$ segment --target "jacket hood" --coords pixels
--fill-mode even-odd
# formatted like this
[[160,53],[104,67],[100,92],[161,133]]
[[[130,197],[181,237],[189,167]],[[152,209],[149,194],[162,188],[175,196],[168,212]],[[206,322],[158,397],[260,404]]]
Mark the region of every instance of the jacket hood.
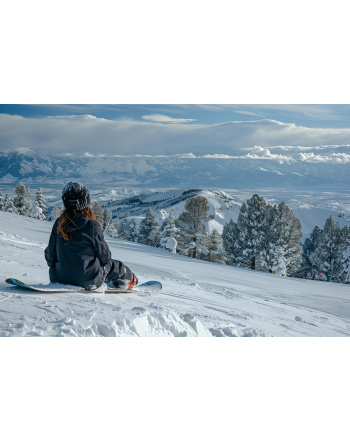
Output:
[[85,226],[86,224],[90,219],[89,218],[84,216],[79,213],[78,212],[73,220],[73,222],[66,226],[68,227],[66,228],[67,232],[73,232]]

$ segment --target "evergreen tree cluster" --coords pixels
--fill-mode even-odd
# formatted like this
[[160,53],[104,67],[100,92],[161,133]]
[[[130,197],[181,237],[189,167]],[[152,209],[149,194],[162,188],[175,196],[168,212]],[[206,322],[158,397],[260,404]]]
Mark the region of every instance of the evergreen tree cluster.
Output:
[[30,187],[26,187],[20,182],[16,185],[15,192],[16,196],[12,199],[6,194],[4,198],[0,190],[0,210],[16,214],[28,216],[43,220],[47,219],[48,215],[48,211],[46,205],[46,201],[39,186],[35,197],[33,198],[30,191]]
[[164,248],[171,252],[180,254],[195,258],[206,259],[213,262],[226,263],[226,254],[224,250],[221,235],[215,230],[210,234],[207,233],[203,223],[215,217],[208,215],[209,208],[207,199],[203,197],[199,196],[187,199],[184,210],[176,220],[172,216],[168,216],[163,222],[161,227],[151,208],[147,208],[145,216],[141,221],[138,228],[134,218],[120,220],[118,227],[118,236],[127,240],[137,242],[151,246]]
[[225,249],[228,255],[229,264],[261,271],[276,273],[284,276],[288,276],[296,272],[300,266],[302,258],[302,247],[299,242],[302,236],[300,221],[295,216],[290,208],[283,201],[278,205],[269,205],[262,196],[255,194],[248,201],[241,206],[240,212],[236,223],[231,220],[224,226],[222,237]]
[[324,228],[315,227],[309,238],[306,239],[303,246],[303,257],[301,269],[294,276],[308,279],[318,279],[324,281],[346,283],[350,283],[350,230],[348,226],[340,227],[339,223],[334,220],[333,215],[326,220]]

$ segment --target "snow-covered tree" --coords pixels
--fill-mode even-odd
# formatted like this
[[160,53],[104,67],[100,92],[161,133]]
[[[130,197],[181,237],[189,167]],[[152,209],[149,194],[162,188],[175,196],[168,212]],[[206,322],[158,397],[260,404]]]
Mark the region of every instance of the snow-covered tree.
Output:
[[103,230],[105,231],[109,224],[111,223],[112,219],[112,213],[109,209],[105,209],[103,212]]
[[303,245],[303,250],[301,267],[299,269],[293,276],[299,278],[312,279],[316,279],[318,274],[316,270],[313,266],[310,260],[310,255],[315,251],[315,245],[319,235],[321,232],[321,227],[315,226],[309,238],[306,238]]
[[256,262],[256,270],[267,270],[285,276],[293,274],[299,269],[302,258],[302,247],[299,242],[302,236],[300,221],[295,216],[291,209],[282,201],[278,206],[274,206],[268,205],[266,213],[266,225],[265,240],[257,257]]
[[222,237],[216,229],[214,229],[210,235],[209,238],[210,238],[209,251],[209,260],[213,262],[218,263],[225,264],[227,260],[227,256],[225,251],[224,250],[223,245],[223,241]]
[[6,193],[4,200],[4,206],[3,210],[7,212],[18,214],[20,214],[19,213],[12,200],[13,199],[8,198],[8,196]]
[[166,249],[171,252],[176,254],[177,252],[177,240],[173,237],[167,237],[165,236],[161,238],[160,242],[160,246],[164,249]]
[[138,232],[136,223],[135,219],[132,218],[130,219],[122,222],[122,226],[121,230],[123,234],[123,238],[124,238],[129,241],[136,242],[138,237]]
[[339,223],[334,220],[333,216],[332,216],[326,220],[324,229],[320,233],[315,243],[315,248],[309,257],[311,263],[317,273],[321,272],[321,278],[328,281],[341,282],[346,278],[344,265],[345,263],[344,255],[347,251],[348,241],[348,228],[344,230],[340,229]]
[[105,231],[109,236],[116,238],[118,237],[119,230],[119,226],[120,224],[118,219],[115,220],[110,222],[106,228]]
[[237,230],[231,227],[230,233],[235,235],[235,243],[231,244],[225,243],[225,249],[228,251],[232,264],[253,269],[256,269],[256,260],[264,245],[267,231],[267,215],[268,205],[264,198],[255,193],[248,201],[241,206],[237,222]]
[[228,260],[228,264],[234,264],[235,260],[238,253],[238,235],[239,233],[237,225],[231,218],[224,226],[222,236],[223,246],[227,254]]
[[97,221],[101,226],[102,229],[103,227],[104,220],[103,211],[99,203],[95,200],[90,204],[90,207]]
[[147,208],[145,214],[145,218],[142,219],[140,225],[138,242],[146,244],[152,246],[156,246],[156,247],[160,245],[160,238],[159,223],[154,214],[151,208]]
[[262,271],[268,271],[284,275],[291,275],[297,271],[301,262],[302,248],[300,244],[301,232],[301,224],[292,211],[284,202],[273,206],[267,203],[264,198],[256,194],[242,205],[240,211],[237,222],[230,221],[224,226],[222,239],[231,264]]
[[344,269],[342,273],[341,278],[343,283],[350,283],[350,230],[348,226],[345,226],[343,229],[344,249],[342,257],[342,265]]
[[36,198],[36,202],[38,207],[41,208],[42,212],[41,218],[45,220],[48,216],[48,210],[46,205],[46,201],[43,195],[41,187],[39,187],[37,191]]
[[60,217],[62,210],[63,212],[64,207],[62,206],[54,206],[52,210],[50,216],[49,214],[49,219],[50,221],[54,221],[58,218]]
[[125,237],[125,230],[126,220],[119,220],[118,229],[118,237],[124,239]]
[[184,255],[188,255],[194,258],[200,258],[208,254],[210,241],[204,225],[203,221],[207,222],[213,218],[213,216],[209,216],[208,213],[209,208],[207,199],[200,196],[187,199],[185,206],[185,211],[182,212],[176,222],[176,226],[178,229],[178,251]]
[[5,203],[4,202],[4,198],[3,198],[1,190],[0,191],[0,211],[4,210]]
[[42,209],[40,208],[35,200],[33,200],[32,203],[31,213],[31,217],[38,219],[42,219],[43,221],[46,217],[43,214]]
[[25,187],[20,181],[15,188],[16,196],[13,201],[13,203],[17,210],[19,214],[23,215],[27,215],[31,210],[32,202],[31,200],[30,189]]
[[176,237],[177,233],[177,229],[175,224],[175,220],[173,216],[170,215],[164,220],[162,225],[160,229],[161,234],[162,238],[165,237]]

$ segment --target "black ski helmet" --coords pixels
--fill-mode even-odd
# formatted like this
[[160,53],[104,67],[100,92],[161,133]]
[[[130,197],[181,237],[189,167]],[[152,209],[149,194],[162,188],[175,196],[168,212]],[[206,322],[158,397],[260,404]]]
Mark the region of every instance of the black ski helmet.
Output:
[[62,189],[62,198],[65,209],[74,210],[80,210],[84,209],[89,205],[90,201],[90,195],[89,191],[85,186],[80,183],[76,182],[70,182]]

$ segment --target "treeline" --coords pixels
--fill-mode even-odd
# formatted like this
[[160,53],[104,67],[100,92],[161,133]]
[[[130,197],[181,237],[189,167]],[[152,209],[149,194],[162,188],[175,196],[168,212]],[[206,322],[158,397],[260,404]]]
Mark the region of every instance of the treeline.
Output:
[[283,201],[278,205],[269,205],[264,198],[256,194],[241,206],[237,222],[230,221],[224,227],[222,236],[225,249],[228,255],[230,264],[240,267],[244,267],[261,271],[277,273],[283,276],[289,276],[295,273],[300,266],[302,259],[302,248],[300,241],[302,234],[300,221],[295,216],[291,209]]
[[[215,229],[209,234],[206,230],[204,223],[215,218],[208,214],[209,208],[207,199],[199,196],[186,199],[184,210],[177,219],[169,215],[160,225],[151,208],[146,209],[145,217],[139,222],[135,218],[113,219],[112,213],[108,208],[103,210],[97,201],[92,201],[90,207],[105,233],[111,236],[166,249],[172,252],[194,258],[292,277],[344,283],[350,283],[350,230],[348,226],[341,228],[332,216],[327,220],[323,229],[317,226],[301,246],[300,241],[302,234],[300,221],[283,201],[277,205],[268,204],[263,197],[255,194],[241,206],[237,222],[231,220],[224,226],[222,235]],[[0,192],[0,210],[42,219],[54,220],[59,217],[63,207],[54,207],[49,215],[41,189],[37,190],[36,196],[32,197],[30,189],[19,182],[15,189],[16,197],[12,200]]]
[[337,223],[332,216],[326,220],[324,228],[315,227],[309,238],[306,239],[303,246],[302,264],[295,276],[308,279],[318,279],[326,281],[345,283],[350,283],[350,230],[348,226],[341,228],[338,222]]
[[207,199],[199,196],[187,199],[184,210],[178,218],[167,217],[161,227],[151,208],[147,209],[145,216],[138,227],[134,218],[125,219],[116,221],[113,235],[127,240],[167,249],[186,256],[280,275],[310,279],[346,283],[350,283],[350,231],[348,225],[341,229],[338,222],[331,216],[326,222],[324,229],[316,227],[310,237],[301,245],[302,230],[300,221],[283,201],[277,205],[268,204],[263,197],[256,194],[241,206],[237,222],[231,220],[224,226],[222,236],[215,229],[210,235],[203,224],[215,217],[208,215],[209,208]]
[[187,199],[184,212],[177,218],[169,216],[164,220],[161,227],[151,208],[147,208],[145,212],[145,216],[137,226],[135,218],[130,218],[112,221],[112,226],[107,226],[106,230],[109,234],[112,228],[112,236],[116,236],[131,241],[166,249],[172,252],[188,256],[194,258],[200,258],[215,262],[226,263],[226,253],[223,247],[221,235],[215,230],[210,234],[207,233],[203,222],[210,220],[214,217],[207,215],[209,208],[206,198],[198,196],[193,198]]
[[10,212],[16,214],[28,216],[36,218],[43,220],[48,219],[48,210],[46,205],[46,201],[39,186],[35,196],[32,196],[31,192],[29,187],[25,187],[21,182],[16,185],[15,192],[16,195],[13,199],[9,198],[6,193],[4,197],[0,189],[0,211]]

